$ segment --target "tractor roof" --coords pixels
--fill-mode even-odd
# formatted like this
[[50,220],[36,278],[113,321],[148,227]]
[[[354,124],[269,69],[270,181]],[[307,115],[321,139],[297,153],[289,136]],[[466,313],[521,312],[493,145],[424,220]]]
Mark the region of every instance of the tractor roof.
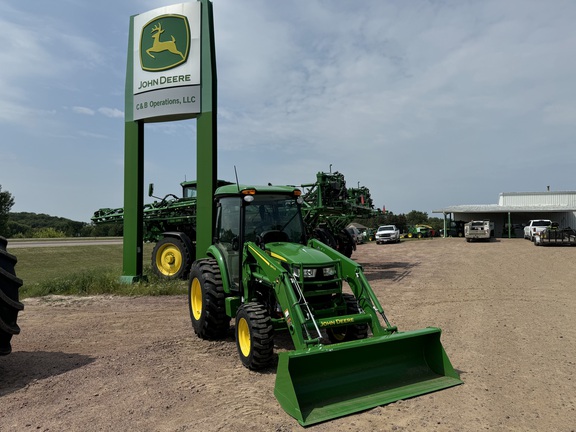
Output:
[[300,189],[294,186],[284,186],[262,185],[253,185],[231,184],[217,188],[215,192],[215,196],[236,195],[241,195],[248,194],[248,191],[254,191],[253,194],[279,194],[296,195],[300,195]]

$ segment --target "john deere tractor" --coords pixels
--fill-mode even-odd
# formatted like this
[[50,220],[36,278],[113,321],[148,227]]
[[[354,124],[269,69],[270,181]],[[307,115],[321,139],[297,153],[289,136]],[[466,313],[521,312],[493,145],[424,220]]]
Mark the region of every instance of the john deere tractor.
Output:
[[192,264],[188,286],[190,316],[195,333],[202,339],[215,339],[227,337],[233,319],[238,354],[243,366],[255,370],[266,368],[275,362],[274,340],[276,333],[287,332],[295,349],[278,353],[277,375],[274,394],[285,411],[305,426],[399,400],[450,387],[461,383],[440,342],[441,329],[435,328],[401,332],[389,322],[360,265],[317,239],[308,239],[301,210],[304,201],[298,188],[286,186],[255,186],[227,185],[216,189],[215,198],[217,206],[214,241],[206,252],[207,258],[199,259]]
[[[151,270],[160,277],[170,279],[186,279],[191,265],[195,257],[197,198],[197,181],[186,181],[181,183],[182,191],[182,198],[170,193],[162,198],[153,196],[154,190],[152,183],[149,187],[149,196],[160,200],[144,205],[143,212],[144,230],[143,241],[156,243],[151,256]],[[124,213],[124,208],[101,208],[94,213],[92,220],[95,224],[117,223],[123,221]],[[230,184],[226,181],[219,180],[218,185]]]

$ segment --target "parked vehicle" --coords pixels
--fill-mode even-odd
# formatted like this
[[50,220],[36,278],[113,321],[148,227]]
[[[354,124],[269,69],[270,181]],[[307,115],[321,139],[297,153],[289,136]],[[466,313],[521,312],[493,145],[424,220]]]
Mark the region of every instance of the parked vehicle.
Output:
[[360,244],[364,242],[362,233],[355,227],[354,226],[350,226],[346,228],[346,229],[349,233],[353,240],[354,240],[355,244]]
[[440,234],[445,237],[463,237],[464,235],[464,226],[466,222],[458,220],[459,221],[450,221],[445,234],[443,229],[440,230]]
[[530,220],[527,226],[524,227],[524,238],[533,241],[534,234],[538,234],[543,231],[552,224],[552,221],[547,219],[539,219],[535,220]]
[[465,224],[464,229],[464,235],[468,243],[474,240],[490,240],[493,229],[493,224],[488,220],[474,220],[476,221],[471,221]]
[[391,242],[392,243],[396,243],[400,242],[400,232],[395,225],[385,225],[379,227],[376,233],[376,243],[379,244]]
[[[317,239],[307,239],[301,208],[304,202],[299,189],[288,186],[254,186],[230,185],[218,188],[215,193],[217,208],[214,242],[207,250],[208,258],[196,260],[192,265],[188,286],[189,310],[193,328],[198,337],[211,340],[228,339],[233,319],[237,351],[242,365],[253,370],[261,370],[278,363],[274,394],[285,411],[306,426],[400,400],[461,384],[461,380],[449,361],[440,341],[441,329],[432,327],[402,332],[390,324],[360,265]],[[274,354],[274,337],[283,331],[291,337],[295,349]]]

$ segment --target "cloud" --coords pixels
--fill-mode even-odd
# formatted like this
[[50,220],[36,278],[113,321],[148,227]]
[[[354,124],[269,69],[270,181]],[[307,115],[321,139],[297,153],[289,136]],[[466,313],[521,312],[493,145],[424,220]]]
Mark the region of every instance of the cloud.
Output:
[[98,109],[99,113],[107,117],[114,118],[124,118],[124,112],[115,108],[102,107]]
[[95,113],[95,111],[89,108],[85,107],[80,107],[76,106],[71,109],[76,113],[86,115],[94,115]]

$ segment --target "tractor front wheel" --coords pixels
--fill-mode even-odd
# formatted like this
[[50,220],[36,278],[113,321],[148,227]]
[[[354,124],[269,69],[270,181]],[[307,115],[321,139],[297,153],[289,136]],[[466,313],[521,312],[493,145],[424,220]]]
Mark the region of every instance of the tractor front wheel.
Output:
[[253,302],[242,304],[237,310],[235,326],[236,342],[237,347],[240,358],[244,366],[252,370],[256,370],[265,368],[272,362],[273,356],[273,328],[271,319],[264,306],[259,303]]
[[174,237],[163,237],[155,246],[152,253],[151,265],[153,272],[161,278],[176,279],[186,279],[192,262],[191,252],[182,240]]
[[230,317],[227,316],[225,310],[225,300],[226,296],[222,282],[221,274],[215,259],[202,259],[194,262],[191,269],[188,286],[189,306],[189,311],[194,331],[201,339],[217,339],[225,337],[230,327]]
[[[336,343],[367,338],[368,332],[368,324],[358,324],[356,325],[352,325],[337,327],[332,327],[327,329],[327,334],[329,339],[332,343]],[[360,313],[360,308],[356,299],[353,295],[345,293],[346,294],[341,294],[346,305],[346,309],[345,314],[348,315],[356,314]]]

